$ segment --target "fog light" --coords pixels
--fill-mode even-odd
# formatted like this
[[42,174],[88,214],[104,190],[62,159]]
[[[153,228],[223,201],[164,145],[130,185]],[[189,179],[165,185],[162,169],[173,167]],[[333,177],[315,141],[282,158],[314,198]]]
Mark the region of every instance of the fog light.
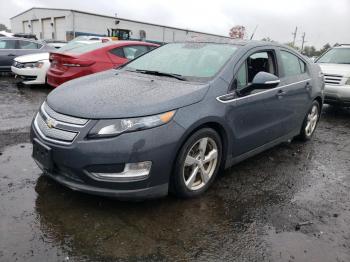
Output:
[[152,165],[152,161],[143,161],[145,162],[130,163],[126,163],[123,171],[118,173],[110,173],[92,172],[90,173],[94,178],[98,180],[109,181],[116,181],[125,182],[129,181],[142,180],[148,177]]

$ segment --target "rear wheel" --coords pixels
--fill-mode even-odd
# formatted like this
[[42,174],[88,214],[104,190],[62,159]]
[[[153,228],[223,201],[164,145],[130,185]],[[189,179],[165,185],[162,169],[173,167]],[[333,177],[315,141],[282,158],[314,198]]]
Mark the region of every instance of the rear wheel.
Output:
[[220,167],[222,156],[222,145],[220,137],[214,129],[204,128],[195,133],[185,142],[177,158],[174,172],[172,178],[171,185],[174,192],[177,196],[188,198],[197,196],[203,193],[212,183]]
[[310,140],[316,128],[320,115],[320,104],[316,101],[314,101],[304,120],[301,131],[299,137],[303,140],[305,141]]

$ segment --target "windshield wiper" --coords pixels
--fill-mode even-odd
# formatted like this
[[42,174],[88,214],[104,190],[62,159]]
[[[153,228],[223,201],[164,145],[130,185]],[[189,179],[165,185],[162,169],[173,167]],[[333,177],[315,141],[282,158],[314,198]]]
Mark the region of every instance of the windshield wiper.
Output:
[[152,70],[144,70],[136,69],[135,72],[139,72],[139,73],[155,75],[159,76],[163,76],[170,77],[178,79],[178,80],[187,81],[185,77],[179,74],[176,74],[163,72]]

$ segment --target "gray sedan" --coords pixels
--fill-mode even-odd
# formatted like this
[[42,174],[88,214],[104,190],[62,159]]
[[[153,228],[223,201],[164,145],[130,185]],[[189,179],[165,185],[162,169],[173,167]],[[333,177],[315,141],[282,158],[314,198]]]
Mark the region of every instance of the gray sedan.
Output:
[[80,78],[63,84],[51,92],[35,117],[31,131],[34,159],[48,176],[67,187],[87,193],[123,198],[146,198],[164,196],[170,191],[180,197],[195,197],[207,190],[221,170],[282,142],[290,140],[297,136],[304,140],[310,140],[317,125],[323,103],[324,82],[318,65],[310,62],[301,55],[288,47],[272,43],[250,41],[246,42],[233,41],[226,43],[177,43],[167,44],[139,57],[120,68]]
[[11,71],[11,66],[15,57],[30,54],[36,53],[49,52],[55,50],[54,48],[47,45],[46,43],[39,41],[29,39],[12,37],[0,37],[0,72],[7,72]]

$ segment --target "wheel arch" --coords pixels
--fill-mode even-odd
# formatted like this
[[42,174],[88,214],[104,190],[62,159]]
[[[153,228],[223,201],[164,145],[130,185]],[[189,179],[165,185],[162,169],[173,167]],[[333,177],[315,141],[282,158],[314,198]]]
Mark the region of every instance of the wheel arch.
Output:
[[[205,128],[210,128],[217,132],[219,135],[221,139],[222,145],[222,159],[221,166],[225,166],[225,164],[230,148],[229,138],[230,136],[227,125],[220,120],[221,119],[213,118],[209,118],[198,122],[190,126],[185,133],[184,133],[179,141],[178,145],[177,145],[175,158],[177,157],[182,147],[189,137],[199,130]],[[174,163],[176,162],[175,160]]]
[[319,96],[318,96],[313,100],[318,102],[320,106],[320,110],[322,110],[323,105],[323,101],[321,97]]

